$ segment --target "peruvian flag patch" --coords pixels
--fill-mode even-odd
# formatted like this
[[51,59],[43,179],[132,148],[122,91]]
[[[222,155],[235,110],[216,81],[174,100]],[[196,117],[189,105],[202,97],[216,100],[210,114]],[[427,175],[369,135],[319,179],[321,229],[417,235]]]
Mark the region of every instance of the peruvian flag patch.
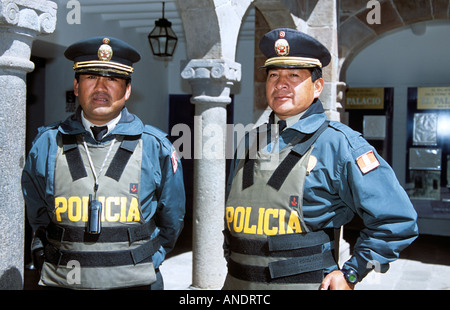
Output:
[[373,170],[379,166],[380,166],[380,164],[372,150],[366,153],[357,158],[356,163],[357,161],[358,166],[363,174],[365,174]]

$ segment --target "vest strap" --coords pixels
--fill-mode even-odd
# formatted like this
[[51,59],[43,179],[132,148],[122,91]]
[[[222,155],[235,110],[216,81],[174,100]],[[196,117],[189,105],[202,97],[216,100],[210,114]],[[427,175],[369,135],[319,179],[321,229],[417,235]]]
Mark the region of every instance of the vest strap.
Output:
[[45,248],[45,260],[57,266],[61,265],[66,266],[70,260],[74,260],[78,261],[82,267],[109,267],[127,265],[134,265],[142,263],[152,262],[152,257],[160,247],[159,238],[157,237],[136,248],[131,250],[113,251],[101,251],[93,252],[70,251],[60,250],[51,244],[48,244]]
[[255,160],[248,157],[248,152],[247,152],[243,168],[242,191],[249,187],[253,185],[254,181],[254,168]]
[[[119,182],[119,180],[124,170],[140,139],[140,135],[135,136],[125,136],[120,146],[111,162],[109,167],[105,175]],[[66,156],[68,165],[73,181],[86,177],[87,175],[78,146],[76,135],[62,135],[63,145],[63,150]]]
[[322,245],[332,241],[330,249],[334,249],[334,235],[333,228],[319,231],[301,234],[292,234],[268,236],[267,241],[254,239],[242,238],[231,235],[228,230],[224,230],[225,240],[231,252],[233,252],[248,255],[259,256],[282,257],[299,257],[322,253]]
[[335,264],[334,257],[330,251],[326,251],[326,252],[303,257],[298,257],[274,262],[270,262],[268,267],[270,272],[271,278],[279,278],[312,271],[322,270]]
[[292,169],[298,162],[306,153],[309,149],[316,141],[323,131],[328,127],[329,122],[327,119],[321,126],[318,130],[311,135],[307,135],[303,138],[301,142],[294,146],[291,151],[277,168],[269,180],[267,184],[272,187],[278,191],[281,187]]
[[282,251],[291,250],[310,247],[324,244],[330,242],[334,240],[334,233],[333,229],[327,229],[318,231],[300,234],[289,234],[268,236],[268,245],[269,251]]
[[66,157],[70,173],[73,181],[75,181],[82,178],[87,177],[87,173],[82,160],[80,152],[78,148],[77,139],[76,135],[62,135],[63,151]]
[[[234,277],[239,279],[253,282],[276,283],[320,283],[323,279],[323,269],[336,265],[333,253],[334,229],[326,229],[320,231],[301,234],[292,234],[268,236],[267,240],[259,240],[236,237],[230,234],[228,230],[224,231],[226,241],[231,252],[252,256],[275,257],[279,257],[279,260],[268,263],[268,267],[242,264],[234,261],[232,258],[228,260],[228,267],[230,274]],[[331,249],[322,253],[322,245],[331,242]]]
[[111,162],[109,167],[105,175],[119,182],[119,180],[124,170],[140,139],[140,135],[136,136],[125,136],[120,146]]
[[281,187],[284,182],[287,178],[290,172],[296,164],[300,161],[301,157],[300,155],[295,152],[291,151],[285,158],[277,168],[272,175],[268,181],[267,184],[278,191]]
[[47,234],[48,238],[59,242],[97,242],[101,243],[108,242],[129,242],[130,244],[136,241],[150,239],[150,237],[156,228],[155,221],[151,220],[146,223],[129,227],[102,227],[101,234],[95,235],[86,233],[85,227],[67,226],[61,226],[51,222],[47,228]]
[[314,283],[320,283],[323,279],[323,274],[322,270],[319,270],[302,273],[284,277],[272,278],[269,268],[266,267],[247,265],[236,263],[231,258],[228,262],[228,270],[231,275],[236,278],[241,280],[253,282],[258,282],[274,284]]
[[[243,190],[253,185],[254,181],[254,169],[255,159],[256,153],[259,147],[260,132],[259,128],[256,128],[256,139],[252,140],[249,132],[245,136],[245,159],[243,168],[242,189]],[[252,158],[250,158],[250,153],[252,153]]]
[[326,251],[326,252],[309,256],[293,258],[269,263],[268,267],[240,264],[230,259],[228,262],[228,268],[231,275],[236,278],[247,281],[279,284],[286,283],[320,283],[323,279],[323,270],[336,264],[331,251]]

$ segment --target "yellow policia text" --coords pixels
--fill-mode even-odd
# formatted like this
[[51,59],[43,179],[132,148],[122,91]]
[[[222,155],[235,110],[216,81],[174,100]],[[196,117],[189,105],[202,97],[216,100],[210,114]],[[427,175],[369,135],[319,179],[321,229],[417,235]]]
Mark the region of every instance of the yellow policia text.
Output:
[[[127,197],[99,197],[98,200],[103,204],[101,222],[140,222],[140,212],[137,198],[133,197],[128,205]],[[64,197],[55,197],[55,213],[57,222],[61,222],[63,217],[67,218],[70,222],[81,222],[79,221],[87,222],[88,218],[88,213],[89,197],[87,196],[80,197],[76,196],[72,196],[68,198]]]
[[272,235],[281,234],[302,233],[302,229],[297,211],[293,210],[287,214],[286,210],[282,209],[268,208],[258,208],[258,214],[252,214],[252,208],[239,206],[238,207],[228,206],[225,213],[228,230],[233,232],[240,233],[258,235]]

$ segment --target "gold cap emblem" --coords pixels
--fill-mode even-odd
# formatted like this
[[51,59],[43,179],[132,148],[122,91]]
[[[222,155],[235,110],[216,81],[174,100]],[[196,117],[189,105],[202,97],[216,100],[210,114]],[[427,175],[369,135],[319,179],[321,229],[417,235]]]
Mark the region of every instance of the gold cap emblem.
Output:
[[282,30],[279,34],[279,38],[275,43],[275,50],[278,56],[288,56],[289,54],[289,45],[288,41],[284,39],[285,35],[285,32],[283,31]]
[[103,40],[103,44],[99,47],[98,52],[98,57],[100,61],[110,61],[113,55],[113,51],[111,47],[111,46],[107,45],[110,43],[110,39],[108,38],[104,38]]

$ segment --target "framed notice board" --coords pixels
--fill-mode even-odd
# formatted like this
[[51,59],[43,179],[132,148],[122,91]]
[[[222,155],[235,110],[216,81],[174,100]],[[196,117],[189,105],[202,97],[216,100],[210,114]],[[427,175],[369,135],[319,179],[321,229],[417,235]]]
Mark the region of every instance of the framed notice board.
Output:
[[349,88],[346,93],[345,104],[345,109],[348,116],[348,125],[353,129],[362,133],[364,137],[391,166],[392,164],[392,128],[393,106],[393,100],[394,88]]
[[408,89],[407,128],[407,150],[406,163],[407,173],[406,177],[408,194],[418,213],[421,233],[445,235],[450,235],[450,104],[450,87],[420,87]]

